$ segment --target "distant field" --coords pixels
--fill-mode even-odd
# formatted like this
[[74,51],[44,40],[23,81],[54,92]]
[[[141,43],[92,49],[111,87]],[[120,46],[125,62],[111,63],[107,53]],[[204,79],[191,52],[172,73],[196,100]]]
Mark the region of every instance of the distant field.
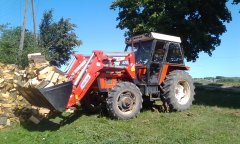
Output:
[[198,79],[194,79],[194,82],[198,84],[207,85],[217,86],[230,87],[240,88],[240,80],[238,79],[234,81],[234,79],[222,80],[214,80]]
[[143,111],[137,118],[125,121],[112,120],[105,116],[93,115],[89,116],[85,115],[80,112],[72,117],[65,118],[65,122],[60,125],[60,116],[50,121],[46,121],[36,126],[32,124],[23,124],[14,128],[6,129],[1,131],[0,134],[1,143],[21,143],[25,144],[32,143],[61,144],[104,143],[109,144],[114,143],[144,143],[142,144],[151,143],[180,143],[184,144],[189,143],[200,143],[198,144],[207,143],[240,143],[240,93],[235,93],[212,91],[208,91],[201,89],[197,90],[196,100],[193,106],[188,110],[184,112],[174,113],[161,113],[144,108]]

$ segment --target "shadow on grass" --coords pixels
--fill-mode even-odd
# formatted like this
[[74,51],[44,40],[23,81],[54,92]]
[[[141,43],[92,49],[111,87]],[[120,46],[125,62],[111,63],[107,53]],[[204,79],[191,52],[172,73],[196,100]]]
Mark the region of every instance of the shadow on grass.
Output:
[[221,107],[232,108],[239,109],[240,107],[240,92],[238,92],[224,91],[224,88],[222,88],[222,90],[213,89],[209,90],[208,88],[208,90],[204,88],[196,88],[195,92],[196,92],[194,104],[198,105],[215,106]]
[[65,115],[62,113],[57,113],[53,115],[51,115],[48,119],[44,119],[38,124],[37,125],[30,122],[21,122],[21,125],[25,128],[30,131],[42,131],[40,132],[47,131],[55,131],[59,129],[62,126],[69,124],[73,122],[82,116],[84,114],[80,111],[76,111],[75,113]]
[[[205,88],[201,88],[197,87],[195,91],[196,92],[194,104],[197,105],[215,106],[222,107],[239,109],[240,107],[240,93],[235,92],[231,92],[219,90],[206,90]],[[91,115],[93,114],[88,114],[83,112],[82,110],[79,110],[74,113],[66,115],[60,113],[58,114],[53,115],[47,119],[42,120],[38,125],[33,124],[29,122],[22,122],[21,125],[25,128],[30,131],[42,131],[40,132],[47,131],[55,131],[59,129],[61,127],[65,125],[70,124],[79,118],[83,115]],[[149,110],[153,111],[157,110],[160,112],[166,112],[162,106],[160,105],[153,105],[153,103],[148,101],[143,102],[143,107],[142,111],[149,111]],[[98,114],[100,117],[103,116],[109,117],[105,110],[104,112]],[[57,123],[56,121],[57,118]]]
[[[32,122],[26,121],[21,122],[21,126],[28,130],[29,131],[38,131],[42,132],[47,131],[55,131],[59,130],[62,126],[73,123],[76,120],[80,118],[84,115],[90,116],[93,115],[98,115],[98,117],[108,117],[110,121],[111,119],[105,109],[102,110],[98,113],[88,113],[84,111],[81,108],[75,112],[71,114],[67,113],[56,113],[52,115],[46,119],[40,120],[42,121],[38,124],[33,124]],[[157,106],[155,106],[150,102],[148,103],[144,103],[142,111],[147,111],[152,110],[150,111],[156,110],[160,110],[162,109]]]

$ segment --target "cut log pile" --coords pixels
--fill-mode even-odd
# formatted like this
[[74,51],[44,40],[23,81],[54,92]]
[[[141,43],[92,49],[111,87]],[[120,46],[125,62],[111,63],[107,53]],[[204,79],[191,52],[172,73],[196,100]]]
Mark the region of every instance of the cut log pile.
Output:
[[53,86],[57,84],[60,84],[64,82],[68,81],[63,72],[53,66],[49,66],[49,62],[45,60],[45,57],[37,53],[38,54],[32,54],[28,55],[29,63],[29,67],[24,71],[20,71],[22,72],[18,73],[18,76],[22,78],[19,79],[14,81],[19,85],[23,87],[34,87],[39,89]]
[[14,80],[16,80],[19,78],[14,74],[19,71],[16,65],[7,65],[0,63],[0,128],[2,128],[7,125],[8,126],[9,126],[18,121],[18,119],[15,115],[15,111],[16,109],[20,109],[24,107],[28,107],[28,103],[26,102],[22,96],[20,96],[16,89],[16,85],[17,86],[14,82]]
[[33,107],[23,98],[17,90],[19,86],[23,87],[27,87],[44,88],[53,86],[67,81],[62,72],[55,67],[49,66],[49,62],[45,60],[44,56],[38,53],[36,54],[31,54],[28,56],[29,62],[29,66],[24,70],[19,70],[16,65],[8,65],[0,63],[0,128],[13,125],[20,121],[25,120],[29,120],[37,124],[39,123],[41,119],[49,113],[48,109]]

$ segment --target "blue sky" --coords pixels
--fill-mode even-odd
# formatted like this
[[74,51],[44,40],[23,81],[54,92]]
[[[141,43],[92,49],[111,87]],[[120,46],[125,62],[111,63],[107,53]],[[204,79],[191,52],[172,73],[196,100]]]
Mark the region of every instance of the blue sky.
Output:
[[[83,41],[83,45],[77,48],[78,53],[86,54],[90,54],[92,50],[96,50],[98,49],[106,51],[123,51],[125,46],[124,41],[124,31],[116,28],[117,23],[116,19],[118,12],[109,9],[112,0],[68,0],[35,0],[35,7],[37,20],[37,24],[40,23],[44,10],[48,10],[52,8],[54,11],[54,20],[58,20],[62,17],[71,19],[71,22],[77,25],[76,32],[79,38]],[[222,41],[221,45],[214,50],[212,57],[209,57],[206,53],[201,53],[196,63],[187,63],[185,64],[191,67],[190,74],[194,77],[221,76],[240,76],[240,35],[240,13],[238,13],[240,9],[240,5],[236,6],[228,5],[232,13],[233,21],[226,25],[228,31],[221,37]],[[0,24],[9,23],[13,26],[18,26],[22,25],[24,6],[25,0],[1,0],[0,11]],[[29,4],[27,22],[27,28],[32,31],[33,25],[31,13],[31,4],[29,0]]]

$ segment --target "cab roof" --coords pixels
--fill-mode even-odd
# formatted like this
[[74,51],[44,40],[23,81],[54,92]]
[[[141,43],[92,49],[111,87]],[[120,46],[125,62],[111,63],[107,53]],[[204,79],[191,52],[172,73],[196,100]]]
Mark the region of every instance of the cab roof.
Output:
[[173,36],[169,35],[163,34],[152,32],[151,33],[147,33],[140,35],[134,36],[130,38],[126,38],[125,41],[126,44],[136,43],[140,41],[145,41],[154,40],[154,39],[166,41],[173,42],[181,43],[181,41],[180,37]]

